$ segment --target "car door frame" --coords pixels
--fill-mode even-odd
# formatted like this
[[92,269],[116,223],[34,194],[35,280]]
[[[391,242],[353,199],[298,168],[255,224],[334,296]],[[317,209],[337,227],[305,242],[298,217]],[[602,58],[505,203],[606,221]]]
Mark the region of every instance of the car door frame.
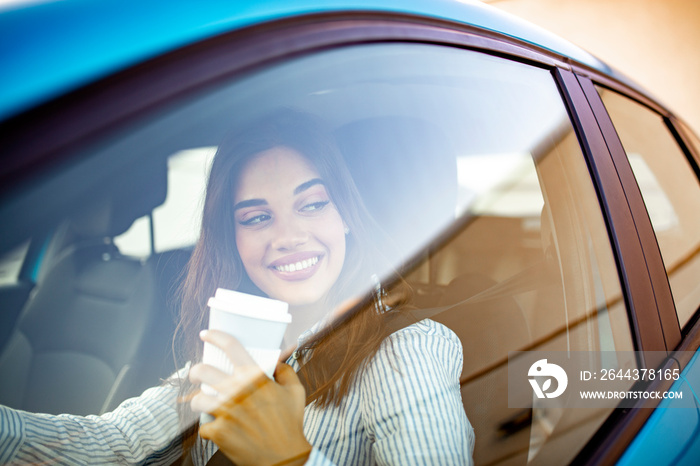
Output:
[[[658,243],[638,185],[618,134],[595,86],[612,90],[648,108],[659,115],[688,159],[696,174],[700,178],[699,154],[691,145],[678,119],[667,109],[640,90],[631,85],[582,66],[575,66],[575,72],[609,150],[631,211],[643,252],[644,262],[643,266],[647,268],[658,310],[658,321],[668,359],[662,367],[684,370],[700,345],[700,324],[697,312],[683,331],[680,327],[668,279]],[[605,463],[612,458],[619,458],[652,414],[657,403],[650,404],[638,403],[629,413],[615,422],[608,422],[590,443],[592,447],[578,458],[592,464]],[[649,389],[665,391],[673,385],[668,381],[650,384]],[[657,343],[653,346],[641,345],[640,351],[654,351],[661,346]]]

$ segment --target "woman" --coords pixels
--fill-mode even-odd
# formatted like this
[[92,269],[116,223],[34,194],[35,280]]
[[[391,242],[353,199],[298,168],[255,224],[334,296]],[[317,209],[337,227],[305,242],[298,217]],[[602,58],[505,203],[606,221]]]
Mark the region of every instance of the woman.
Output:
[[[237,367],[230,376],[202,363],[180,371],[179,389],[171,384],[149,390],[102,417],[48,416],[9,412],[3,415],[20,416],[37,438],[24,439],[18,450],[36,448],[43,442],[52,441],[51,455],[82,461],[81,453],[98,462],[170,462],[182,443],[186,459],[203,465],[218,449],[237,464],[339,464],[470,463],[474,436],[462,408],[459,389],[462,351],[458,338],[447,328],[429,320],[407,325],[405,289],[380,261],[378,238],[337,149],[317,120],[292,110],[257,122],[224,142],[220,147],[211,170],[204,207],[201,236],[194,251],[183,288],[183,311],[179,333],[191,350],[186,360],[201,361],[201,339],[223,348]],[[277,367],[274,381],[266,378],[232,337],[214,331],[199,333],[206,323],[206,301],[219,286],[288,301],[293,319],[285,336],[285,346],[297,347],[292,357]],[[180,404],[180,422],[190,423],[200,411],[210,412],[216,419],[179,437],[175,419],[178,399],[192,402]],[[375,278],[380,274],[396,285],[387,295]],[[201,382],[216,388],[218,397],[196,391]],[[355,302],[368,288],[376,291],[363,302]],[[81,449],[70,442],[87,437]],[[20,451],[15,458],[30,458],[29,453]],[[57,430],[67,436],[63,442]]]

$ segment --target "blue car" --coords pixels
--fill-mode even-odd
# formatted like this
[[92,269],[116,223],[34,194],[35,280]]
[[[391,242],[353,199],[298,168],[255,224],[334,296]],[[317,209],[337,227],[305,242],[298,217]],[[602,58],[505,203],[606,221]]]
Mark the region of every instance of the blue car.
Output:
[[[336,464],[696,464],[700,454],[700,181],[700,140],[684,122],[627,77],[570,43],[475,0],[325,0],[205,1],[65,0],[8,3],[0,12],[0,463],[102,463],[128,461],[108,456],[115,447],[80,422],[99,423],[164,387],[202,354],[184,353],[189,328],[207,328],[206,304],[195,323],[181,313],[194,292],[208,298],[217,287],[270,297],[263,274],[271,274],[302,290],[305,280],[333,281],[354,265],[333,253],[371,244],[377,272],[355,281],[329,313],[305,323],[318,337],[311,345],[285,335],[275,356],[295,367],[303,348],[320,358],[332,338],[370,309],[399,353],[404,337],[419,328],[429,344],[413,348],[401,377],[405,385],[384,385],[371,407],[346,408],[343,421],[357,414],[357,431],[339,441],[335,431],[303,424],[313,460]],[[320,252],[301,251],[264,264],[259,276],[249,267],[242,243],[259,245],[273,227],[272,201],[246,198],[249,165],[222,165],[220,153],[280,115],[300,128],[289,137],[304,145],[322,129],[325,151],[338,153],[348,177],[343,189],[356,194],[367,229],[354,227],[343,207],[346,202],[323,175],[297,187],[316,194],[290,209],[306,223],[337,207],[343,222],[337,244],[298,234],[278,250],[292,251],[305,241],[317,241]],[[180,447],[192,426],[174,415],[149,426],[155,447],[139,443],[133,462],[180,464]],[[204,279],[207,224],[213,216],[234,229],[229,256],[219,256]],[[223,166],[231,178],[230,210],[215,215],[206,210]],[[277,164],[260,173],[259,184],[277,186],[277,175],[297,176],[295,170]],[[218,262],[242,262],[246,271],[234,279],[219,272]],[[444,376],[449,391],[444,404],[430,390]],[[375,356],[367,356],[359,374],[371,373]],[[66,430],[52,435],[52,422],[67,422]],[[400,446],[387,446],[408,428]]]

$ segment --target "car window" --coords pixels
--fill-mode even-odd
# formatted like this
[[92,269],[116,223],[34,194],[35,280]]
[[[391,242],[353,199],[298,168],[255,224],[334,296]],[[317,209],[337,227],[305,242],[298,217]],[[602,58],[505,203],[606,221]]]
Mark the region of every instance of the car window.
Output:
[[634,101],[615,92],[599,88],[599,92],[614,124],[626,152],[649,214],[659,245],[671,287],[680,325],[684,326],[696,312],[700,303],[700,290],[696,278],[700,272],[700,220],[697,214],[700,204],[700,184],[692,166],[671,133],[660,115]]
[[[122,253],[147,258],[152,252],[159,253],[170,250],[191,247],[198,237],[207,176],[216,150],[216,146],[187,149],[176,153],[169,157],[167,162],[168,172],[167,176],[168,192],[164,203],[156,207],[151,214],[137,219],[128,230],[113,239]],[[153,222],[153,249],[151,245],[151,222]]]
[[[392,43],[351,46],[301,56],[253,72],[187,97],[120,129],[106,140],[85,146],[77,160],[14,202],[41,217],[40,231],[54,231],[42,281],[26,304],[15,335],[0,363],[0,370],[14,375],[2,379],[0,402],[34,412],[97,413],[108,410],[176,369],[167,354],[180,301],[179,291],[193,247],[202,233],[202,202],[213,156],[233,133],[271,115],[294,113],[318,120],[344,160],[372,226],[371,246],[379,252],[375,272],[348,286],[348,302],[360,302],[385,285],[389,295],[409,286],[408,301],[417,316],[430,316],[459,340],[464,352],[443,362],[459,380],[462,406],[476,433],[474,457],[477,464],[521,462],[564,463],[572,459],[609,415],[611,410],[543,409],[535,401],[529,409],[508,407],[507,362],[510,351],[628,351],[634,349],[625,304],[608,233],[587,165],[555,81],[550,71],[474,51],[433,45]],[[26,340],[52,342],[31,368],[17,366],[7,354],[25,354]],[[56,397],[47,398],[49,376],[56,380],[62,371],[71,374]],[[87,356],[51,352],[63,343]],[[207,287],[230,287],[232,283],[215,275]],[[631,363],[613,358],[595,363],[609,368]],[[312,443],[325,433],[319,430],[308,433]],[[241,177],[241,167],[231,171],[232,178]],[[406,393],[391,393],[386,399],[404,397]],[[297,342],[284,342],[290,351]]]
[[9,251],[2,256],[0,256],[0,286],[6,286],[16,284],[19,280],[21,271],[29,246],[29,242],[25,242],[19,246]]

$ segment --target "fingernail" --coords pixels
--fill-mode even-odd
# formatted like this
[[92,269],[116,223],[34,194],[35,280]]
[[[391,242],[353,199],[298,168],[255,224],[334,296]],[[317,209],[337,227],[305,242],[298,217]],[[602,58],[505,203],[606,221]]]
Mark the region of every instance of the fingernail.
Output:
[[207,335],[208,331],[206,330],[201,330],[199,334],[200,338],[204,338]]

